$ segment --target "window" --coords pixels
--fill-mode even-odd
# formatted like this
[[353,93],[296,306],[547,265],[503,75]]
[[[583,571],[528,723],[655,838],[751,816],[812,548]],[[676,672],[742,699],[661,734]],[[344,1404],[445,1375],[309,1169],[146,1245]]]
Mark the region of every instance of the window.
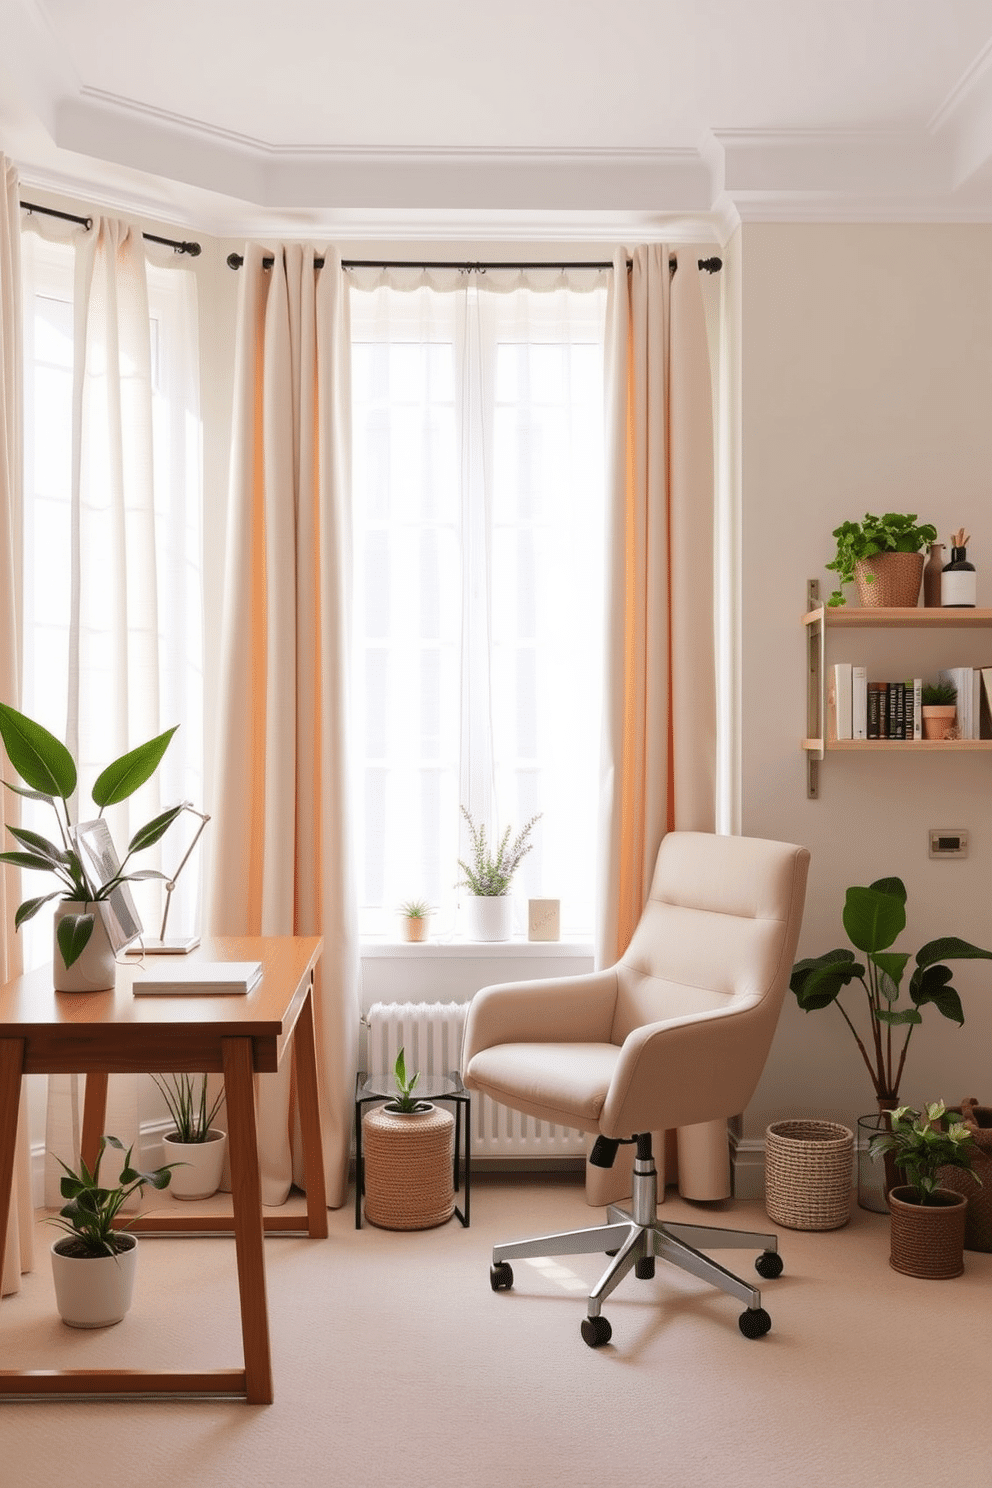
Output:
[[401,901],[421,896],[439,909],[439,932],[456,930],[457,860],[468,852],[460,805],[491,832],[517,830],[539,812],[532,848],[514,882],[515,895],[560,897],[564,937],[589,937],[593,923],[602,633],[603,473],[603,344],[607,277],[587,274],[579,288],[547,275],[541,287],[509,287],[504,273],[473,283],[451,271],[448,282],[400,286],[383,276],[351,293],[357,761],[360,778],[359,834],[362,929],[390,932]]
[[[96,617],[80,653],[79,696],[124,712],[125,747],[134,747],[153,731],[138,734],[148,716],[181,725],[156,776],[163,803],[202,800],[202,686],[200,438],[194,279],[188,270],[148,264],[153,531],[149,544],[155,600],[142,605],[141,632],[122,637],[112,605]],[[80,318],[75,307],[75,251],[71,242],[51,242],[28,230],[23,235],[25,358],[25,432],[23,710],[65,740],[72,693],[70,681],[71,503],[73,459],[74,379]],[[100,573],[104,544],[116,540],[113,514],[99,508],[104,487],[108,488],[108,450],[101,444],[99,415],[95,415],[85,475],[95,516],[83,542],[82,561]],[[197,927],[198,867],[194,855],[177,887],[170,913],[170,932]],[[96,727],[80,736],[81,799],[85,803],[95,775],[110,759]],[[25,963],[29,967],[51,957],[50,920],[42,916],[23,927]],[[139,885],[134,892],[148,934],[158,934],[161,896],[159,885]],[[90,340],[86,400],[99,403],[102,345]],[[178,823],[159,848],[163,871],[176,866],[184,850]],[[25,812],[25,823],[50,836],[54,827],[49,809],[38,807],[36,817]],[[128,546],[127,567],[147,578]],[[155,865],[149,853],[140,866]],[[124,502],[132,496],[125,479]]]

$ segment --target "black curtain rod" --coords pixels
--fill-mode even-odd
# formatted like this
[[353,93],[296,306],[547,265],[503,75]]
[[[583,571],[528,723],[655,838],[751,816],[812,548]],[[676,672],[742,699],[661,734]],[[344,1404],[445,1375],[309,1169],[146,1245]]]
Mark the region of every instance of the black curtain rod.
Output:
[[[92,217],[78,215],[43,206],[25,201],[21,201],[20,206],[29,213],[38,213],[83,225],[88,231],[92,226]],[[143,238],[172,248],[178,253],[195,257],[201,253],[201,245],[196,242],[182,242],[148,233],[142,233]]]
[[[428,262],[412,261],[342,260],[342,269],[363,268],[390,269],[396,268],[435,269],[458,269],[465,272],[485,273],[489,269],[572,269],[607,270],[613,267],[612,262],[589,262],[579,261],[567,263],[533,262],[462,262],[446,261]],[[712,274],[722,269],[722,260],[718,257],[698,259],[698,267]],[[227,258],[228,266],[234,270],[240,269],[244,261],[243,255],[232,253]],[[273,256],[265,256],[262,261],[263,268],[271,268],[274,262]],[[323,268],[325,259],[319,257],[314,260],[314,268]],[[677,265],[677,261],[673,256],[669,262],[673,272]],[[627,267],[631,267],[631,261],[627,259]]]

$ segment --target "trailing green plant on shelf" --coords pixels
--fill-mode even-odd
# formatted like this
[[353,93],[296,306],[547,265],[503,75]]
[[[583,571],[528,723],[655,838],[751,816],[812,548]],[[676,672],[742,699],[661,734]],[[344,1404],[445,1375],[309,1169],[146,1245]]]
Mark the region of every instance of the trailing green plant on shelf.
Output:
[[922,1112],[906,1105],[890,1112],[890,1129],[873,1137],[868,1148],[874,1161],[891,1153],[894,1165],[902,1171],[907,1185],[913,1191],[912,1202],[922,1205],[934,1205],[933,1196],[940,1187],[940,1171],[949,1167],[971,1172],[976,1184],[982,1182],[972,1170],[978,1148],[971,1131],[963,1121],[949,1117],[942,1100],[926,1105]]
[[[856,564],[886,552],[918,553],[937,539],[937,530],[931,523],[917,524],[917,514],[884,513],[881,517],[867,512],[862,522],[843,522],[832,534],[836,541],[835,558],[824,566],[838,574],[838,586],[830,596],[827,604],[832,607],[845,605],[843,586],[854,581]],[[866,577],[869,582],[874,582],[874,576],[869,573]]]
[[116,1238],[128,1222],[114,1226],[120,1211],[132,1194],[140,1193],[146,1185],[160,1191],[168,1187],[175,1164],[165,1165],[151,1172],[140,1172],[131,1166],[132,1148],[128,1148],[117,1184],[110,1187],[100,1186],[99,1178],[101,1165],[107,1145],[124,1152],[124,1144],[115,1136],[103,1135],[100,1140],[96,1162],[91,1172],[81,1159],[78,1172],[57,1158],[65,1173],[60,1181],[60,1195],[68,1201],[49,1222],[64,1230],[74,1243],[60,1245],[62,1253],[78,1257],[114,1256],[121,1248]]
[[[123,883],[154,879],[166,880],[167,875],[156,870],[125,871],[132,855],[157,843],[182,810],[181,804],[162,813],[133,834],[118,872],[104,884],[97,883],[80,858],[69,804],[77,789],[77,766],[66,746],[42,726],[6,704],[0,703],[0,734],[10,762],[25,786],[3,781],[8,789],[25,798],[47,802],[55,812],[60,844],[25,828],[8,825],[7,829],[20,845],[20,850],[0,852],[0,861],[20,868],[53,873],[59,885],[53,892],[23,901],[15,912],[15,929],[31,919],[50,900],[60,898],[85,905],[103,902]],[[128,798],[154,774],[176,729],[176,725],[115,760],[100,773],[92,789],[92,798],[101,818],[105,809]],[[77,960],[91,938],[96,915],[88,911],[64,916],[56,930],[59,949],[67,969]]]
[[[207,1077],[205,1073],[198,1077],[185,1073],[161,1077],[153,1074],[152,1078],[164,1098],[175,1127],[177,1141],[182,1144],[197,1145],[208,1141],[212,1125],[225,1096],[222,1088],[208,1110],[207,1097]],[[198,1091],[194,1082],[199,1078]]]
[[[847,889],[842,923],[853,947],[866,957],[860,962],[852,949],[841,948],[794,963],[789,985],[803,1011],[810,1012],[835,1004],[848,1025],[867,1068],[881,1109],[898,1104],[899,1088],[912,1035],[922,1020],[922,1008],[932,1003],[943,1016],[962,1025],[964,1016],[959,995],[951,984],[952,972],[943,962],[955,959],[992,959],[992,953],[956,937],[941,937],[925,943],[915,955],[915,967],[908,984],[909,1002],[901,1001],[902,981],[911,953],[890,950],[906,926],[906,890],[902,880],[892,877]],[[867,1035],[859,1033],[855,1020],[840,1000],[840,994],[854,982],[860,983],[867,1017]]]
[[481,897],[503,896],[508,892],[512,879],[523,857],[532,850],[533,843],[528,840],[541,812],[532,817],[511,842],[511,828],[505,830],[496,848],[490,846],[485,825],[476,826],[468,809],[462,805],[461,812],[469,828],[471,847],[471,865],[460,858],[457,863],[466,876],[455,885],[468,887],[472,894]]

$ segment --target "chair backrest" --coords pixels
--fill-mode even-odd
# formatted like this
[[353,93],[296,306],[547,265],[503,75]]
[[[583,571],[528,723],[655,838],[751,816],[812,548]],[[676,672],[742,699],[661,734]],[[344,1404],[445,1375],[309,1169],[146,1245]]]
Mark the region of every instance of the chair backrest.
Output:
[[618,992],[611,1040],[619,1045],[635,1028],[661,1020],[702,1015],[717,1009],[755,1009],[759,1016],[748,1019],[750,1051],[760,1070],[768,1051],[792,966],[802,918],[809,854],[803,847],[768,840],[671,831],[662,841],[647,903],[628,948],[617,966]]

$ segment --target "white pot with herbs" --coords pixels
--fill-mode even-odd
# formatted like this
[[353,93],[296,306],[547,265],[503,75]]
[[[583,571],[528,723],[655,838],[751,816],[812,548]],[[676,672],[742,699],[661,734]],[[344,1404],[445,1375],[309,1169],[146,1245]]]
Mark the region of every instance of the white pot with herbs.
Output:
[[181,805],[164,811],[132,836],[120,867],[102,877],[96,862],[82,850],[82,842],[100,843],[94,828],[103,829],[103,810],[127,799],[154,774],[175,731],[174,727],[119,758],[100,772],[91,793],[100,820],[86,824],[89,834],[70,817],[70,802],[77,790],[78,770],[68,748],[43,727],[6,704],[0,703],[0,734],[9,759],[25,786],[7,784],[19,796],[47,802],[55,814],[59,839],[56,843],[36,832],[9,824],[7,829],[19,844],[18,850],[0,853],[0,863],[53,874],[58,886],[54,891],[23,901],[15,912],[15,929],[31,919],[51,900],[59,900],[54,916],[53,975],[55,990],[69,992],[112,990],[116,972],[115,948],[110,933],[119,903],[130,913],[130,901],[116,898],[125,895],[127,883],[151,879],[166,880],[167,875],[154,869],[126,871],[132,855],[157,843],[183,809]]
[[511,842],[511,828],[505,830],[494,848],[489,843],[485,824],[477,826],[468,810],[463,805],[461,810],[469,829],[471,848],[469,862],[459,859],[459,865],[465,876],[457,885],[468,889],[465,901],[466,920],[465,931],[468,940],[486,942],[506,941],[512,938],[513,920],[513,903],[510,891],[512,879],[522,859],[534,847],[528,838],[541,813],[531,818]]
[[163,1137],[163,1146],[173,1168],[171,1191],[173,1197],[183,1201],[210,1198],[220,1186],[227,1146],[226,1132],[212,1125],[224,1100],[223,1087],[208,1106],[207,1076],[181,1073],[163,1077],[152,1076],[165,1101],[174,1125]]

